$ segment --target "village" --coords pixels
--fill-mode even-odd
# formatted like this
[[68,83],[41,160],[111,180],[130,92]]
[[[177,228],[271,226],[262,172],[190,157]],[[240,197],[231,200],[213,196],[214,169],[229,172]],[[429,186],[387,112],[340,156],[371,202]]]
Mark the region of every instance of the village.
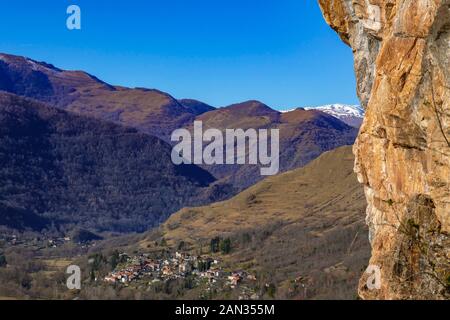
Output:
[[132,258],[124,253],[120,253],[120,259],[125,262],[120,264],[116,269],[105,276],[103,280],[107,283],[127,286],[135,282],[144,282],[149,286],[161,282],[192,277],[194,280],[195,285],[206,284],[206,292],[214,289],[221,290],[225,288],[232,289],[241,289],[242,299],[258,299],[259,297],[256,293],[242,283],[255,283],[257,279],[254,275],[242,270],[231,271],[227,271],[222,268],[220,260],[209,256],[196,256],[185,253],[176,252],[175,254],[161,259],[150,258],[148,254],[142,254]]

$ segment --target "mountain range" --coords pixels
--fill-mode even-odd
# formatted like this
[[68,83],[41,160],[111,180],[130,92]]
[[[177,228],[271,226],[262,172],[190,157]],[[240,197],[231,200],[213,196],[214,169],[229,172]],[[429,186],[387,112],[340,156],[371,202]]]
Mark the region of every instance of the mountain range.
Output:
[[110,85],[85,72],[79,71],[65,71],[44,62],[38,62],[28,58],[4,54],[0,54],[0,90],[35,99],[65,110],[100,119],[115,122],[127,126],[136,128],[144,132],[168,141],[172,131],[191,123],[197,115],[214,108],[194,100],[177,100],[168,94],[158,90],[141,88],[134,89]]
[[[293,111],[284,113],[277,111],[258,101],[249,101],[213,110],[197,116],[195,120],[201,120],[205,129],[212,128],[223,130],[228,128],[255,129],[279,129],[280,135],[280,173],[304,166],[324,152],[340,146],[353,144],[357,134],[357,129],[349,126],[335,117],[316,110],[309,110],[297,109]],[[258,165],[213,165],[202,167],[210,172],[217,178],[225,182],[233,185],[240,190],[246,189],[263,178],[260,174]]]
[[[176,128],[190,128],[195,120],[203,121],[204,127],[224,130],[228,128],[280,129],[280,173],[289,170],[303,166],[324,152],[340,146],[353,144],[358,130],[333,117],[317,110],[304,110],[300,109],[284,113],[276,111],[259,101],[249,101],[220,108],[215,108],[199,101],[191,99],[176,99],[166,93],[152,89],[138,88],[134,89],[110,85],[87,73],[80,71],[66,71],[44,62],[38,62],[28,58],[4,54],[0,54],[0,89],[18,95],[38,100],[54,107],[85,116],[107,121],[134,128],[143,133],[151,135],[170,143],[170,135]],[[257,165],[220,165],[203,167],[222,183],[232,185],[235,192],[242,190],[263,179]]]
[[[23,243],[36,249],[29,254],[42,260],[56,255],[65,260],[89,258],[92,253],[130,248],[134,252],[158,251],[164,242],[163,251],[178,248],[193,252],[202,251],[204,244],[218,237],[231,239],[231,252],[222,256],[224,267],[234,270],[241,268],[258,275],[259,288],[271,283],[279,289],[275,297],[293,299],[354,298],[357,280],[370,252],[364,221],[365,202],[362,187],[358,184],[353,169],[354,159],[350,149],[359,130],[339,119],[336,108],[316,110],[300,108],[287,112],[276,111],[260,101],[253,100],[218,108],[193,99],[177,99],[166,93],[153,89],[120,87],[108,84],[83,71],[66,71],[49,64],[23,57],[0,54],[0,227],[9,231],[32,231],[32,237]],[[192,130],[193,121],[202,121],[204,129],[280,129],[280,175],[264,178],[256,165],[174,165],[171,160],[172,144],[169,137],[174,129],[184,128]],[[51,252],[38,244],[43,234],[45,239],[70,235],[73,242]],[[42,274],[51,270],[43,264],[38,272],[30,271],[28,277],[37,281],[32,287],[41,295]],[[5,292],[13,285],[16,295],[36,295],[10,280]],[[73,241],[84,242],[99,241],[97,248],[76,247]],[[24,268],[13,259],[8,262],[11,270]],[[194,292],[188,290],[184,298],[199,298]],[[6,252],[7,258],[17,249],[13,245]],[[1,279],[10,279],[0,270]],[[298,290],[299,283],[309,290]]]
[[[356,128],[360,127],[363,121],[365,114],[365,110],[361,106],[357,105],[335,104],[331,104],[329,105],[318,106],[312,107],[307,107],[297,108],[297,109],[312,110],[317,110],[328,114],[342,121],[348,125]],[[286,113],[294,111],[295,109],[283,111],[282,112]]]
[[155,137],[141,133],[135,129],[67,112],[30,99],[7,93],[0,93],[0,202],[0,221],[13,228],[39,230],[53,224],[65,226],[83,227],[99,231],[143,231],[164,221],[169,214],[185,206],[206,203],[219,200],[229,196],[231,187],[216,184],[215,179],[210,173],[194,165],[175,166],[171,161],[171,148],[169,144]]

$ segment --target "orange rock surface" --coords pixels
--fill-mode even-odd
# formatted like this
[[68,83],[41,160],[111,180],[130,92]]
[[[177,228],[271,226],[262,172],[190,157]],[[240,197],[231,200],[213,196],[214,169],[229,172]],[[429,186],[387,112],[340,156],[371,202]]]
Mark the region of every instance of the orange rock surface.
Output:
[[381,288],[370,290],[367,284],[368,274],[364,275],[360,281],[359,294],[363,299],[445,299],[449,297],[450,266],[450,243],[448,233],[450,229],[450,0],[319,0],[325,20],[353,50],[357,80],[357,92],[366,111],[366,116],[354,148],[356,159],[355,169],[359,180],[364,186],[368,203],[367,216],[372,247],[371,265],[379,267],[381,271]]

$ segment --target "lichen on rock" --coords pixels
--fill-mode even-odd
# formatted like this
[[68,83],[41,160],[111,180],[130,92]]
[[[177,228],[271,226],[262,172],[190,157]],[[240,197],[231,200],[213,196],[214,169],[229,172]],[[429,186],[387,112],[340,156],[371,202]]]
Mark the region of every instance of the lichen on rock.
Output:
[[319,0],[325,20],[353,50],[358,94],[367,114],[354,147],[356,159],[355,168],[359,181],[364,184],[367,201],[367,218],[372,246],[372,256],[370,264],[381,268],[381,289],[371,290],[366,286],[367,274],[362,277],[359,290],[360,297],[367,299],[449,299],[450,259],[450,44],[450,0]]

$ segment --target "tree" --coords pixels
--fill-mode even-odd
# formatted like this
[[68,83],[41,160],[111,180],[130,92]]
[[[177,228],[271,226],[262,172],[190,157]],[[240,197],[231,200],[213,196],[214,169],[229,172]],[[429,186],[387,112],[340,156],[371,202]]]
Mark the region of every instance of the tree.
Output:
[[112,269],[115,269],[118,264],[119,264],[120,260],[120,256],[118,251],[116,249],[112,254],[110,258],[110,265]]
[[184,250],[186,245],[184,241],[180,241],[177,248],[178,251],[182,251]]
[[242,242],[243,244],[247,244],[251,242],[252,238],[250,234],[246,232],[242,235]]
[[0,267],[6,267],[7,263],[6,257],[5,257],[3,253],[0,253]]
[[211,263],[213,263],[209,260],[205,260],[207,261],[198,261],[198,264],[197,269],[201,272],[207,271],[208,270],[211,268]]
[[212,253],[216,253],[219,252],[220,240],[220,238],[218,237],[211,239],[210,248]]
[[275,284],[271,283],[267,286],[267,293],[269,297],[273,299],[274,298],[275,298],[276,291],[276,287]]
[[89,257],[89,262],[91,266],[91,270],[94,271],[99,271],[102,267],[102,266],[106,265],[107,261],[107,259],[100,253],[95,253]]
[[93,282],[95,281],[96,277],[94,270],[91,270],[90,273],[89,278],[90,276],[90,281]]
[[221,241],[220,245],[220,249],[223,254],[229,254],[231,251],[231,240],[232,239],[228,238],[222,241]]
[[191,276],[189,276],[185,278],[184,283],[184,288],[187,289],[193,289],[195,286],[194,278]]
[[207,269],[206,262],[202,261],[199,261],[198,264],[198,270],[201,272],[207,271]]

